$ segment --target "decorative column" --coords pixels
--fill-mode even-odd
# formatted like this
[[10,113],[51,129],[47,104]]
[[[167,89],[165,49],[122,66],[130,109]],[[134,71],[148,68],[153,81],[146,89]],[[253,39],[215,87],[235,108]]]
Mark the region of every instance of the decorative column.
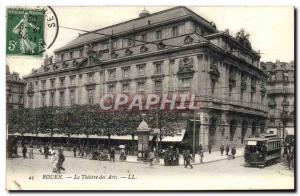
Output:
[[205,112],[201,112],[199,113],[200,117],[200,122],[199,139],[199,145],[201,144],[203,148],[203,149],[207,149],[209,140],[209,115]]

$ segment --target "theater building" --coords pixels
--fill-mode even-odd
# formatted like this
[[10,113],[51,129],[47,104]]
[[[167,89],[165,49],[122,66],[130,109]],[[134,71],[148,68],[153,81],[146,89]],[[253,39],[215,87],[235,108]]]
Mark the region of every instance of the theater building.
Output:
[[[178,93],[195,94],[200,99],[201,107],[194,116],[198,124],[195,133],[197,147],[200,143],[206,148],[208,143],[217,148],[222,144],[233,143],[237,146],[242,145],[246,136],[264,131],[267,116],[266,87],[266,75],[259,67],[260,55],[251,48],[251,44],[240,37],[232,37],[228,31],[218,31],[214,23],[206,20],[186,7],[175,7],[163,11],[151,14],[143,9],[138,18],[79,35],[76,39],[55,51],[54,57],[46,57],[43,64],[39,69],[33,70],[31,74],[25,77],[27,83],[26,90],[26,107],[34,108],[48,106],[57,106],[66,107],[76,104],[98,104],[102,96],[107,93],[125,93],[129,94],[146,93]],[[191,128],[187,133],[193,131]]]
[[261,68],[268,74],[267,87],[267,99],[269,110],[269,115],[268,128],[278,130],[278,134],[282,137],[284,137],[287,135],[294,135],[294,118],[295,114],[294,95],[294,62],[286,63],[288,62],[281,62],[279,59],[275,62],[261,62]]

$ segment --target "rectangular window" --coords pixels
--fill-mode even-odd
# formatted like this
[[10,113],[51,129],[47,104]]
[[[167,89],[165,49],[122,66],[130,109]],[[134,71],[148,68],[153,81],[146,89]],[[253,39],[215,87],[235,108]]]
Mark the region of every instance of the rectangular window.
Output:
[[74,58],[73,57],[73,52],[70,52],[70,59]]
[[86,82],[90,83],[94,83],[94,73],[89,73],[88,76],[88,81]]
[[51,89],[52,88],[56,87],[55,86],[55,79],[51,79],[50,82]]
[[59,102],[61,107],[63,107],[65,103],[65,96],[64,91],[60,91],[59,96]]
[[40,88],[45,89],[46,89],[46,80],[43,80],[41,81],[42,87]]
[[156,32],[156,39],[158,40],[162,39],[162,34],[161,30],[157,31]]
[[70,76],[70,85],[75,85],[75,80],[76,76]]
[[155,68],[155,73],[158,74],[163,73],[162,67],[163,63],[164,62],[156,62],[155,64],[154,62]]
[[21,94],[19,97],[19,103],[22,104],[23,102],[23,96]]
[[122,40],[123,42],[122,46],[123,44],[123,48],[128,47],[128,39],[124,39]]
[[116,49],[118,44],[118,40],[114,40],[116,41],[113,41],[113,48]]
[[137,85],[137,90],[140,92],[145,91],[145,82],[138,82]]
[[110,93],[114,93],[115,91],[115,85],[114,84],[110,84],[108,87],[108,92]]
[[191,86],[191,79],[189,78],[185,78],[181,80],[181,87],[185,89],[188,88],[192,87]]
[[123,83],[122,86],[122,92],[127,93],[129,92],[129,83]]
[[147,41],[147,34],[142,34],[142,41],[145,41],[143,42]]
[[144,76],[145,74],[145,64],[141,65],[139,65],[137,66],[138,70],[138,76],[141,77],[139,76]]
[[110,70],[108,70],[109,80],[115,80],[116,78],[116,70],[114,69]]
[[88,92],[88,103],[89,105],[93,105],[94,103],[94,89],[89,89]]
[[130,69],[128,66],[127,68],[123,68],[123,78],[129,78],[129,75]]
[[159,81],[155,81],[154,84],[154,90],[157,91],[162,91],[162,86],[163,88],[162,83],[162,81],[158,80]]
[[43,103],[41,103],[43,108],[44,107],[46,106],[46,95],[47,94],[43,93],[42,94],[41,100],[42,98],[41,102]]
[[135,44],[134,36],[133,36],[129,38],[128,41],[128,46],[134,46]]
[[65,83],[65,78],[63,77],[61,78],[60,79],[60,87],[64,87]]
[[54,106],[55,94],[56,93],[52,92],[50,94],[50,106],[54,107],[52,106]]
[[172,33],[173,37],[178,36],[179,35],[178,30],[178,26],[174,26],[172,29]]
[[70,90],[70,104],[73,105],[75,104],[75,90]]
[[82,57],[83,55],[83,49],[80,49],[79,52],[79,57]]
[[33,96],[30,96],[29,99],[29,108],[33,108]]

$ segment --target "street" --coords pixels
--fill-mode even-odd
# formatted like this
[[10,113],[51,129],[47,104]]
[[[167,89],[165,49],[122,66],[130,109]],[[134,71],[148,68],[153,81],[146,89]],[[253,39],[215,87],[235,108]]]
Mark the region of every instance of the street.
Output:
[[19,189],[28,190],[33,189],[42,190],[44,189],[63,190],[139,190],[143,189],[150,190],[224,190],[279,189],[293,189],[294,185],[294,180],[293,171],[289,170],[286,165],[282,162],[263,168],[254,168],[245,166],[243,156],[232,160],[224,160],[201,164],[194,165],[194,169],[186,168],[183,166],[167,166],[157,165],[151,166],[147,163],[133,163],[117,161],[114,163],[67,157],[63,165],[67,169],[59,175],[52,172],[52,168],[50,159],[46,159],[41,155],[35,155],[35,159],[30,159],[16,158],[7,160],[7,189]]

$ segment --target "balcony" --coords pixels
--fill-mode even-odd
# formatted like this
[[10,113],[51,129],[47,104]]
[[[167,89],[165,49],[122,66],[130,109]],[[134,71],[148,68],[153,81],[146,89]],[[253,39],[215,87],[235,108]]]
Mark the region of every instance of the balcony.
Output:
[[294,88],[290,88],[292,87],[288,88],[282,88],[274,89],[270,89],[266,92],[269,94],[294,94]]

